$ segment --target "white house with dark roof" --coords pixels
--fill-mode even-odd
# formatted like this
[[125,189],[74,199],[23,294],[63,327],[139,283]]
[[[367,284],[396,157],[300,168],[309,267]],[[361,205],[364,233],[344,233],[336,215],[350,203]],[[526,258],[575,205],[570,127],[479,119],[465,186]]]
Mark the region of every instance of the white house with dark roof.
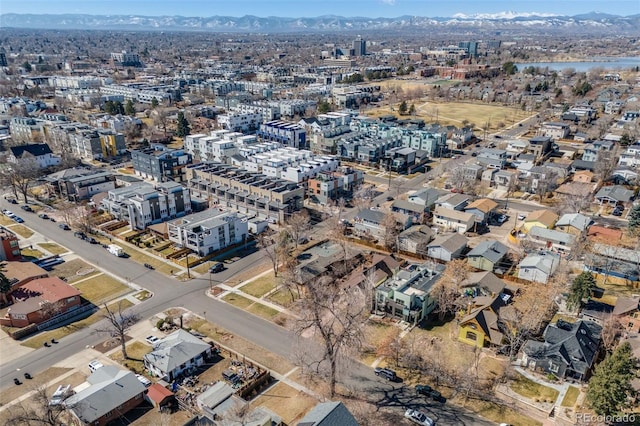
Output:
[[559,252],[569,252],[575,240],[575,235],[556,230],[548,229],[536,226],[529,230],[527,237],[533,241],[538,243],[549,249]]
[[115,366],[103,366],[90,375],[87,379],[86,383],[74,388],[75,393],[64,401],[64,404],[81,424],[87,424],[103,426],[124,415],[144,401],[145,387],[132,371],[122,370]]
[[594,197],[600,204],[605,204],[627,203],[633,198],[634,192],[622,186],[618,185],[614,185],[612,186],[604,186],[598,191]]
[[155,376],[167,381],[173,381],[183,372],[192,368],[202,365],[207,357],[211,356],[211,346],[184,330],[181,329],[157,341],[153,347],[153,351],[144,356],[144,364],[148,371]]
[[11,163],[17,163],[18,160],[30,156],[34,158],[40,168],[44,168],[59,165],[61,161],[60,157],[54,155],[49,146],[45,143],[38,144],[33,144],[21,145],[9,147],[9,154],[7,157],[7,161]]

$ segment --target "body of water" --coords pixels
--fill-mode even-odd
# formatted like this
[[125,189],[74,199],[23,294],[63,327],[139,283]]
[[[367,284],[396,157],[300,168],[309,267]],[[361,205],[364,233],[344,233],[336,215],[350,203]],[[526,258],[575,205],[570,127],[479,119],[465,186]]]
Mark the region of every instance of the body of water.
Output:
[[518,70],[522,70],[527,67],[531,66],[543,68],[548,67],[550,70],[561,71],[568,68],[573,68],[577,72],[587,72],[594,68],[601,68],[614,70],[619,69],[629,69],[635,67],[640,66],[640,57],[608,57],[604,58],[596,58],[592,61],[576,62],[543,62],[517,63]]

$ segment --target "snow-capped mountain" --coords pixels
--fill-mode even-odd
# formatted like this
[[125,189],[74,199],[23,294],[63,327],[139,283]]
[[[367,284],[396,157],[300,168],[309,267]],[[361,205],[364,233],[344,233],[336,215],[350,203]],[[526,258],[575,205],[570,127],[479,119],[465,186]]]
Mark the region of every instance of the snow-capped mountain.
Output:
[[70,14],[52,15],[20,14],[0,14],[0,28],[65,29],[151,30],[180,31],[246,32],[320,32],[343,31],[388,30],[425,30],[441,28],[480,28],[484,30],[512,30],[533,28],[551,31],[569,30],[573,32],[590,32],[595,31],[617,33],[631,32],[635,34],[640,26],[640,15],[628,16],[624,17],[595,12],[573,16],[564,16],[533,12],[529,13],[501,12],[502,13],[467,15],[461,13],[451,17],[436,17],[404,16],[389,18],[343,17],[331,15],[310,18],[259,17],[249,15],[241,17],[215,16],[209,17],[157,16],[123,15],[88,15]]

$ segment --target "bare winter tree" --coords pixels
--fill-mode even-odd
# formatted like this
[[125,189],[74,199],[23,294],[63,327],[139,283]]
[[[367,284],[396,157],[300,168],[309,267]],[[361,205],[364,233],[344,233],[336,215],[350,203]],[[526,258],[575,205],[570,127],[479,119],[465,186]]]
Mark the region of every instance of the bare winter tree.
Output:
[[326,276],[306,283],[303,297],[298,300],[297,312],[298,318],[294,323],[294,332],[301,337],[311,337],[320,341],[320,350],[307,351],[306,358],[300,360],[319,374],[325,367],[328,371],[329,381],[329,394],[332,399],[336,394],[337,375],[339,360],[346,359],[350,351],[357,351],[362,347],[364,339],[363,328],[369,312],[369,304],[363,290],[356,286],[343,291],[338,287],[337,277]]
[[558,174],[553,170],[547,170],[544,175],[537,180],[536,193],[539,197],[540,201],[544,201],[543,200],[549,192],[555,189],[557,185]]
[[438,281],[433,287],[432,294],[435,299],[437,305],[435,310],[439,315],[440,320],[444,319],[447,315],[454,314],[460,307],[460,303],[462,284],[468,277],[471,270],[469,263],[464,259],[457,259],[448,263],[443,273]]
[[384,218],[382,225],[384,229],[384,244],[388,249],[393,250],[397,250],[397,239],[398,235],[401,231],[401,227],[396,217],[393,213],[388,213]]
[[622,334],[624,330],[624,328],[617,316],[610,314],[603,321],[602,331],[601,335],[602,343],[606,351],[610,353],[614,350],[618,342],[618,340]]
[[310,220],[309,215],[306,210],[302,210],[302,211],[294,213],[287,221],[287,229],[290,235],[293,240],[294,247],[297,248],[299,243],[302,238],[306,237],[307,232],[310,228]]
[[136,313],[130,312],[126,312],[122,309],[122,305],[119,301],[117,310],[113,310],[105,303],[103,308],[104,310],[103,318],[107,320],[107,323],[105,327],[97,329],[96,332],[108,334],[118,340],[121,345],[122,354],[124,359],[129,359],[126,349],[126,334],[132,325],[139,321],[140,317]]
[[8,425],[23,426],[41,425],[46,426],[65,426],[73,423],[73,418],[69,410],[70,406],[66,404],[50,404],[50,397],[46,391],[46,386],[42,385],[37,387],[29,398],[28,405],[25,401],[7,408],[7,414],[4,418],[4,423]]
[[286,257],[289,256],[291,238],[288,232],[282,231],[274,235],[268,235],[265,233],[259,234],[256,240],[257,244],[265,253],[270,260],[274,271],[274,276],[277,277],[279,272],[281,263],[286,260]]
[[153,118],[153,122],[156,127],[163,130],[163,134],[166,138],[167,134],[167,128],[169,123],[169,119],[167,110],[163,108],[159,108],[161,109],[156,109],[153,113],[154,117]]
[[606,180],[610,177],[617,166],[617,151],[618,151],[617,147],[610,151],[604,150],[600,150],[597,155],[597,159],[595,163],[595,175],[598,181],[602,182]]
[[395,328],[393,332],[386,336],[380,343],[376,351],[376,355],[379,357],[384,357],[393,360],[394,365],[397,367],[400,365],[400,360],[404,345],[404,342],[402,338],[400,329]]
[[41,170],[34,156],[26,152],[22,157],[17,159],[15,163],[12,163],[9,171],[10,175],[8,177],[9,184],[17,198],[17,194],[19,193],[23,196],[25,204],[28,200],[29,191],[34,183],[42,174]]

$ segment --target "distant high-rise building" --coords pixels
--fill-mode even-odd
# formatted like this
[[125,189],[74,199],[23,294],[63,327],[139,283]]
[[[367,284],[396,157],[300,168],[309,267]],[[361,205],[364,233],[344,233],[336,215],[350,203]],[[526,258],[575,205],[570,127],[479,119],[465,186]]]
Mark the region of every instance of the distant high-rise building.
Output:
[[353,41],[353,46],[354,56],[365,56],[366,54],[366,40],[359,38]]
[[4,67],[8,66],[7,60],[6,57],[6,53],[4,52],[0,52],[0,66]]
[[142,66],[139,55],[123,51],[121,52],[111,53],[111,60],[115,66],[127,66],[138,67]]
[[465,49],[468,55],[471,56],[477,56],[478,54],[478,42],[468,41],[464,41],[466,42],[460,42],[458,45],[459,48]]
[[491,50],[495,50],[500,49],[501,45],[501,41],[499,40],[491,40],[487,42],[487,48]]

